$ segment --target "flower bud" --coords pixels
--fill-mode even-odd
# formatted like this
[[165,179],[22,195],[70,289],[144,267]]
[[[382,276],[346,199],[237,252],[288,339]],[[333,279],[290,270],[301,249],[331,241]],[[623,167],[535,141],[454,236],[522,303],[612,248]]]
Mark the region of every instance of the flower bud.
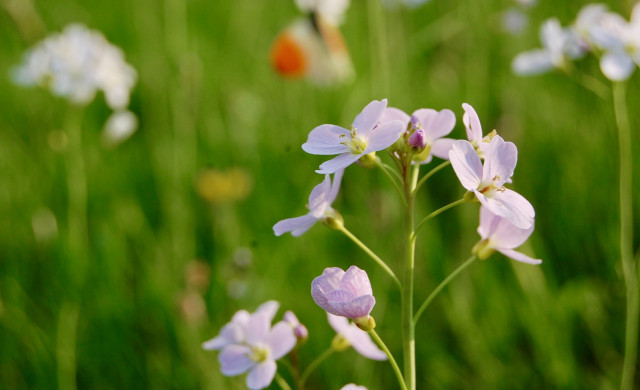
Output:
[[283,320],[291,326],[298,343],[302,343],[308,339],[308,329],[304,325],[300,323],[298,319],[292,311],[285,312]]
[[427,144],[427,140],[423,129],[418,127],[408,139],[408,144],[412,151],[419,152],[425,148]]

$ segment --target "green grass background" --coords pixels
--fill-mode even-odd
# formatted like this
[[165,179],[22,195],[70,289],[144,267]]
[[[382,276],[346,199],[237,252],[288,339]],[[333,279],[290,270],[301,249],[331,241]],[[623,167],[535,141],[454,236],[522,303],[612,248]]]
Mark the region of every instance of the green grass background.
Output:
[[[304,366],[328,346],[334,334],[309,294],[311,280],[326,267],[357,265],[369,272],[378,302],[373,312],[380,334],[400,360],[399,294],[381,271],[345,237],[320,225],[299,238],[274,236],[271,227],[278,220],[303,214],[309,192],[322,178],[313,172],[323,157],[306,155],[300,148],[310,130],[323,122],[349,126],[354,116],[372,99],[389,98],[389,104],[409,112],[422,107],[453,109],[458,119],[452,135],[464,139],[461,103],[473,104],[486,132],[494,128],[520,149],[513,186],[537,208],[536,231],[522,250],[545,260],[539,267],[523,265],[497,255],[466,270],[428,307],[417,328],[418,389],[617,389],[624,350],[625,292],[618,249],[617,140],[611,99],[601,99],[559,72],[525,79],[511,74],[510,61],[516,53],[539,46],[538,25],[552,15],[568,25],[585,1],[542,1],[528,11],[530,23],[520,36],[509,35],[500,28],[500,13],[513,4],[509,1],[434,1],[415,9],[385,9],[375,0],[353,0],[342,29],[357,72],[352,83],[333,88],[318,88],[306,82],[282,80],[268,66],[268,52],[275,35],[299,14],[291,0],[131,0],[35,0],[35,9],[44,25],[24,35],[7,10],[15,1],[3,0],[0,20],[0,389],[74,388],[64,376],[77,371],[77,389],[241,389],[245,378],[224,378],[219,372],[217,353],[200,349],[239,309],[253,310],[268,298],[280,301],[283,309],[292,309],[309,329],[310,338],[299,354]],[[73,21],[102,31],[109,41],[121,47],[139,75],[130,108],[139,116],[140,128],[128,142],[113,150],[100,147],[99,132],[109,113],[101,95],[83,112],[82,141],[87,174],[89,249],[86,285],[78,286],[74,275],[84,266],[69,247],[66,151],[51,149],[48,139],[64,129],[70,106],[43,90],[18,88],[9,81],[9,71],[44,32],[57,32]],[[344,215],[346,226],[401,273],[401,206],[393,189],[380,172],[353,166],[347,169],[336,208]],[[477,206],[462,206],[433,219],[417,241],[416,301],[420,303],[443,278],[465,259],[476,240]],[[321,365],[308,382],[311,389],[337,389],[352,381],[376,389],[396,388],[395,378],[387,363],[368,361],[349,349]],[[195,193],[196,174],[207,167],[223,170],[240,167],[252,177],[252,191],[244,200],[209,204]],[[200,318],[187,317],[181,309],[187,263],[196,259],[211,266],[211,281],[201,294],[207,310]],[[417,200],[419,217],[460,197],[464,193],[450,167],[432,178]],[[44,207],[57,217],[58,234],[50,240],[37,240],[32,229],[32,216]],[[638,74],[631,78],[627,97],[634,142],[638,142]],[[576,62],[576,68],[605,82],[593,57]],[[629,2],[609,2],[610,7],[628,17]],[[77,333],[68,335],[76,311]],[[634,196],[637,227],[640,197]],[[640,154],[634,155],[634,169],[639,172]]]

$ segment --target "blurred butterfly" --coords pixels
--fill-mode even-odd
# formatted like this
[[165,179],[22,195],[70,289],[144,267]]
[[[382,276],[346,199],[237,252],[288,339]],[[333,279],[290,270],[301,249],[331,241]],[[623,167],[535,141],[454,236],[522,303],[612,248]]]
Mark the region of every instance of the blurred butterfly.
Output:
[[345,12],[349,5],[349,0],[296,0],[296,4],[300,10],[308,14],[307,17],[296,19],[280,33],[275,40],[271,49],[271,63],[275,71],[283,77],[288,78],[306,78],[317,85],[335,85],[349,80],[353,75],[353,66],[343,38],[337,26],[341,23]]

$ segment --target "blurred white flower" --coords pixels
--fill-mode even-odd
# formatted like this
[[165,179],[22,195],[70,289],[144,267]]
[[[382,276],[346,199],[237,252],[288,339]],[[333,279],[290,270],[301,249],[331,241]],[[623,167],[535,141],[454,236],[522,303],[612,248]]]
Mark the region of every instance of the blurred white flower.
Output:
[[108,106],[115,110],[127,108],[129,101],[129,96],[137,77],[135,70],[125,61],[123,52],[117,47],[109,43],[99,31],[89,29],[81,24],[71,24],[61,33],[51,35],[28,50],[24,56],[22,64],[13,69],[12,76],[14,82],[20,85],[31,86],[40,86],[48,89],[54,94],[68,99],[75,104],[85,105],[91,102],[98,91],[103,91]]
[[102,135],[102,141],[105,146],[109,146],[111,147],[116,146],[127,139],[136,131],[138,123],[137,117],[131,111],[125,110],[120,110],[114,112],[106,121]]
[[503,30],[511,34],[516,35],[522,33],[528,24],[528,17],[525,12],[520,9],[512,7],[503,12],[501,16]]
[[584,55],[585,49],[577,32],[571,28],[563,28],[557,19],[551,18],[543,23],[540,30],[542,49],[537,49],[521,53],[516,56],[512,63],[512,70],[519,75],[533,75],[543,73],[555,68],[565,68],[568,61],[580,58]]

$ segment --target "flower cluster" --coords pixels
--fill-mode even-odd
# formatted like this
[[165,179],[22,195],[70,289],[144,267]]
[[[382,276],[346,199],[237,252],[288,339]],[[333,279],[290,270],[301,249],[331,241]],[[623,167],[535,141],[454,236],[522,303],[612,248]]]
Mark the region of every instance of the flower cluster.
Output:
[[567,70],[571,60],[581,58],[587,51],[599,57],[600,67],[604,75],[612,81],[622,81],[628,79],[634,71],[636,66],[640,66],[640,2],[634,6],[629,22],[618,14],[609,11],[604,4],[590,4],[584,7],[578,14],[576,19],[572,25],[563,28],[558,20],[554,18],[547,20],[541,27],[541,39],[543,48],[521,53],[515,57],[512,66],[514,73],[522,75],[527,75],[543,73],[554,68]]
[[127,110],[129,104],[131,91],[136,82],[137,76],[136,71],[125,60],[121,49],[108,42],[102,33],[80,24],[70,24],[61,33],[50,35],[25,53],[22,63],[13,69],[12,76],[15,83],[26,86],[38,86],[48,89],[53,94],[64,98],[75,104],[84,106],[91,102],[98,91],[102,91],[108,106],[115,111],[112,117],[107,121],[105,137],[112,142],[119,142],[132,134],[138,124],[135,116]]

